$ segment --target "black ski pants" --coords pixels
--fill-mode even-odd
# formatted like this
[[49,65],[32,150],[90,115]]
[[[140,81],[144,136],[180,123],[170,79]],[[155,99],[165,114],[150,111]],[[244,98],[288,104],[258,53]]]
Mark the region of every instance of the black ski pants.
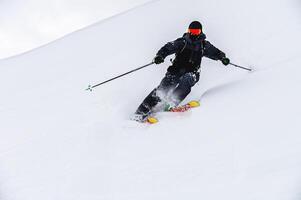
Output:
[[136,112],[136,114],[146,114],[150,113],[155,106],[160,102],[161,102],[169,104],[177,105],[182,102],[191,91],[191,89],[199,80],[199,72],[193,73],[195,72],[190,72],[182,74],[174,74],[170,72],[167,72],[158,87],[153,90],[144,100],[138,108]]

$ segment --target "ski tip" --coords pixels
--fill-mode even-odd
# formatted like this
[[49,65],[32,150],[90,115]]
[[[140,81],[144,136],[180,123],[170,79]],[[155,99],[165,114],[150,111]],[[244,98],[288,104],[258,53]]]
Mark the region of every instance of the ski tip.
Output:
[[153,124],[158,123],[158,119],[154,117],[148,117],[146,121],[150,124]]
[[198,101],[190,101],[188,104],[189,106],[194,107],[199,107],[200,106],[200,102]]

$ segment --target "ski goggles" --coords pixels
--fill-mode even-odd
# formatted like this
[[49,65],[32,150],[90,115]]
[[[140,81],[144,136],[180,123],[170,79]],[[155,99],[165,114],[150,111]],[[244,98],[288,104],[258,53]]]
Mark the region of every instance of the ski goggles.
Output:
[[202,31],[201,29],[188,29],[188,33],[190,33],[192,35],[200,35]]

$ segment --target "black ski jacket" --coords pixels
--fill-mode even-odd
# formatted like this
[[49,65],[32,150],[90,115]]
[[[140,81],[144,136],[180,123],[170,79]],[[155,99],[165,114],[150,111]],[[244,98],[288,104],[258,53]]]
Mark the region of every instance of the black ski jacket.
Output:
[[172,62],[172,65],[168,69],[169,72],[176,74],[181,74],[189,72],[196,72],[199,70],[203,56],[207,57],[214,60],[220,60],[227,55],[215,47],[208,41],[206,39],[206,35],[202,33],[197,39],[193,40],[190,38],[188,33],[185,33],[182,37],[172,42],[170,42],[165,45],[158,51],[157,55],[161,56],[165,58],[169,55],[176,54],[175,58]]

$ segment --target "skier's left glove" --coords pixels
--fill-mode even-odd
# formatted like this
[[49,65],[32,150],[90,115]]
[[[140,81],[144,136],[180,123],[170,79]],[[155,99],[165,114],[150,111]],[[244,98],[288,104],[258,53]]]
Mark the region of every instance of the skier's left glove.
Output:
[[222,63],[226,66],[230,64],[230,59],[226,57],[223,57],[221,60]]
[[155,64],[159,64],[164,62],[164,58],[162,56],[158,55],[156,55],[153,61]]

